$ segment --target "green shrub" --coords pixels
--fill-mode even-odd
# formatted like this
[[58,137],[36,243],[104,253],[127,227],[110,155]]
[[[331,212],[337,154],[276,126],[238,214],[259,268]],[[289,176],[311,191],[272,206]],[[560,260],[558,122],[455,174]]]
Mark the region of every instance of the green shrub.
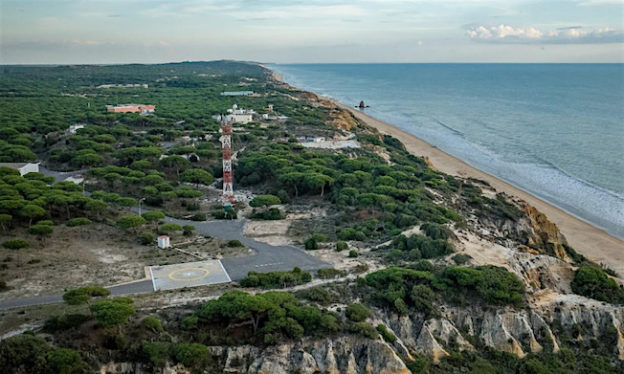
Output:
[[77,217],[79,218],[74,218],[67,221],[66,224],[67,226],[72,227],[87,225],[91,224],[93,222],[89,219],[84,217]]
[[160,320],[155,317],[151,316],[146,316],[141,322],[142,327],[146,329],[150,330],[154,332],[163,332],[163,328],[161,323]]
[[336,244],[336,251],[338,252],[349,249],[348,248],[348,244],[344,241],[338,241]]
[[95,314],[97,319],[103,327],[108,327],[118,325],[125,324],[129,317],[135,313],[135,309],[128,302],[129,298],[118,297],[112,300],[105,300],[94,303],[90,306],[90,310]]
[[81,325],[85,322],[91,319],[91,317],[87,315],[79,314],[66,314],[58,316],[55,316],[48,319],[44,322],[43,330],[46,332],[51,333],[57,332],[79,327]]
[[304,243],[304,248],[307,250],[315,250],[319,248],[318,245],[318,243],[314,237],[309,237]]
[[385,341],[391,344],[395,342],[397,339],[395,335],[387,329],[387,328],[384,324],[380,324],[376,326],[376,330],[380,333]]
[[171,347],[170,343],[166,342],[154,342],[142,341],[142,352],[146,360],[155,368],[161,368],[165,366],[169,357],[170,347]]
[[377,338],[378,334],[376,329],[371,325],[369,323],[363,322],[352,323],[350,330],[354,333],[373,340]]
[[193,330],[197,327],[198,321],[198,316],[194,314],[193,314],[182,319],[180,326],[183,330]]
[[47,368],[50,373],[61,374],[70,374],[91,373],[92,371],[91,367],[85,363],[79,353],[71,349],[59,348],[50,352],[47,357]]
[[206,214],[204,213],[197,213],[190,217],[190,220],[195,221],[206,221]]
[[321,304],[327,304],[332,301],[332,297],[330,293],[324,288],[319,286],[315,286],[307,289],[297,291],[295,294],[298,298],[302,298],[317,302]]
[[107,296],[111,294],[110,290],[103,287],[97,286],[87,286],[71,290],[64,293],[63,298],[64,302],[70,305],[78,305],[83,304],[87,302],[93,297],[100,297]]
[[159,229],[159,233],[163,234],[167,234],[176,232],[183,231],[182,226],[179,225],[174,223],[166,223],[162,225],[161,225]]
[[248,273],[248,276],[240,281],[240,285],[243,287],[279,288],[285,288],[310,282],[313,278],[309,272],[303,271],[300,268],[296,267],[291,271],[283,271],[263,273],[258,273],[252,271]]
[[441,239],[446,240],[452,237],[452,233],[446,226],[434,223],[427,222],[421,225],[420,230],[425,233],[426,236],[432,239]]
[[616,304],[624,304],[624,290],[618,286],[617,282],[608,276],[603,270],[596,267],[584,265],[579,267],[576,271],[571,286],[573,292],[577,294],[592,298],[598,300]]
[[346,275],[346,272],[332,268],[325,268],[323,269],[319,269],[317,272],[318,277],[324,279],[329,279],[341,277]]
[[227,242],[227,246],[231,248],[235,248],[244,247],[244,245],[241,241],[237,240],[230,240]]
[[359,256],[358,252],[355,250],[350,250],[348,256],[350,258],[355,258]]
[[183,235],[188,236],[190,236],[195,229],[195,227],[191,225],[185,225],[183,226],[182,227],[183,231]]
[[26,240],[22,239],[10,239],[3,242],[3,247],[8,249],[17,250],[24,248],[28,248],[29,244]]
[[462,265],[465,264],[471,260],[472,258],[470,255],[462,253],[454,255],[451,259],[458,265]]
[[433,291],[428,287],[424,285],[415,285],[412,289],[410,295],[410,299],[412,304],[416,310],[423,313],[427,319],[431,317],[434,313],[435,308],[433,304],[434,303],[435,295]]
[[278,205],[282,203],[279,197],[272,195],[267,195],[269,194],[265,195],[259,195],[255,197],[250,201],[249,205],[252,207],[266,207],[274,205]]
[[345,313],[346,317],[350,320],[354,322],[361,322],[365,320],[369,317],[370,311],[366,307],[359,303],[352,303],[347,306]]
[[208,367],[212,364],[212,358],[210,355],[210,350],[205,345],[196,343],[179,343],[174,346],[173,351],[176,361],[183,364],[185,368],[191,369],[195,372],[203,372],[201,369]]
[[138,239],[140,244],[145,245],[150,245],[154,243],[155,239],[154,235],[150,234],[152,233],[145,232],[141,234]]

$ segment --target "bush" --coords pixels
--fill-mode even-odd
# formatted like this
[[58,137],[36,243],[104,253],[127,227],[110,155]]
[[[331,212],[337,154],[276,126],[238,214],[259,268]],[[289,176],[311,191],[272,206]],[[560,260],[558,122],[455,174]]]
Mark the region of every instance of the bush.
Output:
[[95,314],[97,319],[103,327],[107,327],[124,324],[131,315],[135,313],[135,309],[128,301],[133,301],[128,298],[119,297],[112,300],[106,300],[100,301],[90,306],[90,310]]
[[452,257],[452,259],[457,265],[461,265],[465,264],[471,260],[472,258],[470,255],[461,253],[462,254],[457,254]]
[[321,304],[327,304],[332,301],[332,297],[330,293],[324,288],[319,286],[315,286],[310,288],[298,291],[294,294],[299,298],[302,298],[317,302]]
[[371,325],[369,323],[363,322],[358,322],[353,324],[352,323],[350,330],[354,333],[358,334],[362,336],[373,340],[377,338],[378,334],[376,329]]
[[244,245],[241,241],[237,240],[230,240],[227,242],[227,246],[233,248],[244,247]]
[[107,296],[111,294],[110,290],[103,287],[97,286],[87,286],[67,291],[63,296],[63,301],[69,305],[78,305],[83,304],[87,302],[93,297],[100,297]]
[[350,320],[354,322],[361,322],[365,320],[370,315],[370,311],[366,307],[359,303],[352,303],[347,306],[345,313],[346,317]]
[[319,269],[317,272],[318,277],[324,279],[329,279],[341,277],[346,275],[346,272],[332,268],[327,268],[323,269]]
[[382,336],[385,341],[391,344],[395,342],[397,339],[395,335],[387,329],[387,328],[384,324],[381,324],[377,325],[376,329]]
[[609,277],[602,269],[595,267],[585,265],[580,267],[576,270],[574,278],[571,284],[572,291],[577,294],[592,298],[598,300],[616,304],[624,304],[624,292],[613,279]]
[[355,250],[350,250],[348,256],[350,258],[355,258],[359,256],[358,252]]
[[92,371],[91,367],[85,363],[79,353],[71,349],[59,348],[49,353],[47,357],[47,368],[50,373],[61,374],[70,374],[91,373]]
[[191,225],[185,225],[183,226],[182,227],[183,231],[183,235],[188,236],[190,236],[195,229],[195,227]]
[[180,324],[181,329],[186,330],[193,330],[197,328],[198,320],[198,316],[196,315],[191,315],[182,319],[182,320]]
[[185,368],[194,370],[200,373],[200,369],[205,368],[212,364],[212,358],[210,355],[210,350],[205,345],[196,343],[180,343],[175,345],[173,350],[176,361],[183,364]]
[[197,213],[190,217],[190,220],[195,221],[206,221],[206,214],[204,213]]
[[162,225],[161,225],[159,229],[159,233],[166,234],[172,233],[175,232],[183,231],[182,226],[179,225],[174,223],[167,223]]
[[91,319],[91,317],[87,315],[79,314],[66,314],[68,315],[55,316],[48,319],[44,322],[43,330],[48,333],[52,333],[60,331],[64,331],[73,328],[77,328],[85,322]]
[[336,244],[336,251],[338,252],[349,249],[348,248],[348,244],[344,241],[338,241]]
[[278,205],[282,203],[279,197],[272,195],[267,195],[269,194],[265,195],[259,195],[255,197],[250,201],[249,205],[252,207],[266,207],[274,205]]
[[416,310],[425,314],[426,319],[430,318],[434,313],[435,309],[433,303],[434,303],[435,295],[433,291],[428,287],[424,285],[415,285],[412,289],[410,295],[410,299],[413,305]]
[[156,317],[150,316],[146,316],[141,322],[142,327],[143,327],[154,332],[163,332],[163,328],[161,323]]
[[280,220],[284,218],[282,215],[281,211],[277,208],[271,208],[267,210],[262,212],[256,212],[249,217],[253,219],[272,220]]
[[441,239],[446,240],[452,237],[452,232],[445,226],[440,224],[432,223],[425,223],[420,226],[420,230],[427,236],[432,239]]
[[314,237],[309,237],[304,243],[304,248],[307,250],[316,250],[320,247],[318,247],[318,243]]
[[300,268],[296,267],[291,271],[284,271],[264,273],[249,272],[247,277],[240,281],[240,285],[244,287],[281,288],[285,288],[310,282],[312,279],[311,273],[303,271]]
[[72,227],[87,225],[91,224],[93,222],[89,219],[84,217],[77,217],[79,218],[74,218],[67,221],[66,224],[67,226]]
[[145,232],[141,234],[138,239],[140,244],[145,245],[150,245],[154,243],[155,239],[155,238],[151,233]]
[[155,368],[161,368],[165,366],[169,356],[170,347],[170,343],[166,342],[154,342],[142,341],[142,352],[146,360]]
[[3,247],[8,249],[17,250],[24,248],[28,248],[29,244],[26,240],[22,239],[10,239],[3,242]]

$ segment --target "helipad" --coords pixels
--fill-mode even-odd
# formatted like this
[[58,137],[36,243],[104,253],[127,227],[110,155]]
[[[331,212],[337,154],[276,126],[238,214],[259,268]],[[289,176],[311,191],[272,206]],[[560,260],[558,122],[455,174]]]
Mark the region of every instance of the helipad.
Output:
[[195,262],[161,266],[154,266],[150,267],[150,272],[152,279],[154,290],[168,290],[189,287],[231,282],[231,279],[219,260],[206,260],[208,261]]

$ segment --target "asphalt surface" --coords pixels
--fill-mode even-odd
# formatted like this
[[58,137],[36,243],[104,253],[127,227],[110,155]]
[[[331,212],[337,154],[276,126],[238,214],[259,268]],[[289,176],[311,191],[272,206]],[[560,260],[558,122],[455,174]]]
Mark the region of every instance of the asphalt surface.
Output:
[[[298,267],[304,270],[316,270],[323,268],[331,267],[331,265],[308,254],[302,249],[294,246],[275,246],[254,240],[243,235],[243,230],[246,220],[231,220],[198,222],[194,221],[177,219],[166,217],[164,221],[184,225],[191,225],[195,227],[197,233],[225,240],[238,240],[255,252],[251,256],[221,259],[222,263],[232,281],[240,281],[251,271],[259,272],[286,271]],[[43,295],[34,297],[0,301],[0,309],[7,309],[56,303],[62,302],[62,295]],[[154,292],[152,279],[145,279],[130,283],[108,287],[115,296]],[[138,212],[138,208],[134,207],[133,211]]]

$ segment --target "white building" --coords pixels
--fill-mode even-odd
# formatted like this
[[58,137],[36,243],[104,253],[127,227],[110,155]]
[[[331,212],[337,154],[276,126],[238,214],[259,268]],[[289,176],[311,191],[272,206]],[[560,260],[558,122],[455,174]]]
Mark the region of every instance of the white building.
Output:
[[257,113],[253,110],[249,109],[242,109],[244,108],[239,109],[235,103],[232,108],[227,111],[228,114],[223,116],[221,115],[216,115],[212,117],[218,121],[220,121],[223,119],[236,123],[242,124],[246,124],[253,121],[253,116]]
[[254,92],[252,91],[226,91],[221,93],[222,96],[250,96],[254,94]]
[[39,172],[39,163],[0,163],[0,167],[6,167],[14,169],[19,171],[21,176],[22,176],[31,172]]
[[170,242],[170,237],[165,235],[162,235],[158,237],[158,247],[162,249],[168,248],[171,247]]
[[67,131],[68,134],[75,134],[79,128],[80,129],[81,129],[85,127],[85,124],[81,123],[77,123],[79,124],[71,124]]

